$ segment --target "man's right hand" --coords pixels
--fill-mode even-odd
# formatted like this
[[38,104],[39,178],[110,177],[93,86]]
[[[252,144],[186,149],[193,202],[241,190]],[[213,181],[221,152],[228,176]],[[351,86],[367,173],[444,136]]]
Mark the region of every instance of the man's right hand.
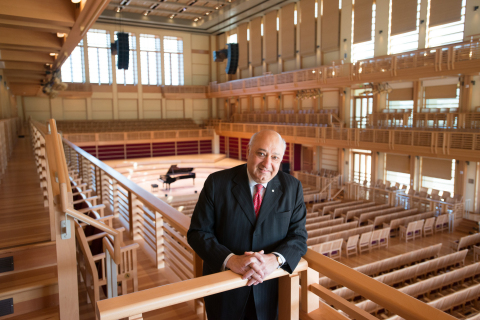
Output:
[[[227,262],[226,267],[236,273],[242,275],[243,280],[249,279],[247,285],[250,286],[254,284],[262,283],[264,277],[262,269],[261,270],[260,265],[264,263],[264,261],[260,261],[252,255],[234,255],[229,258]],[[261,256],[259,259],[263,259]]]

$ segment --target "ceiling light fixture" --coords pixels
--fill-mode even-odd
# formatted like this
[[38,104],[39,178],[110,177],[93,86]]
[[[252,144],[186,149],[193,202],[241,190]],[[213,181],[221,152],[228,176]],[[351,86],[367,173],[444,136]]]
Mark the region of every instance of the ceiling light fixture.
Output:
[[195,18],[194,21],[196,22],[200,19],[197,18]]
[[218,10],[220,8],[218,6],[214,9]]
[[66,36],[66,33],[57,33],[57,37],[61,38]]
[[56,56],[58,54],[56,53],[50,53],[50,56]]
[[80,3],[81,0],[71,0],[73,4],[74,3],[75,4]]
[[144,16],[146,16],[151,12],[148,10],[144,12]]
[[172,19],[177,15],[174,14],[173,13],[170,17],[170,19]]
[[116,11],[117,13],[122,12],[120,11],[124,8],[122,7],[117,7]]

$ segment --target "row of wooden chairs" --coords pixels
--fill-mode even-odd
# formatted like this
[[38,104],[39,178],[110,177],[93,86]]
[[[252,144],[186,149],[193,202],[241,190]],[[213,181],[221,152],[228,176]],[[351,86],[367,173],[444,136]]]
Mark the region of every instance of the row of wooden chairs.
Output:
[[[344,223],[344,219],[342,218],[339,218],[335,219],[331,219],[324,221],[316,222],[312,223],[307,220],[306,226],[306,230],[308,231],[312,230],[316,230],[327,227],[343,224]],[[328,215],[327,216],[323,216],[320,218],[327,217],[328,217]]]
[[321,236],[339,232],[351,229],[358,227],[358,222],[354,221],[352,222],[339,224],[337,225],[325,227],[317,229],[315,229],[307,230],[308,236],[309,238],[313,238]]
[[346,240],[350,237],[357,234],[361,234],[367,232],[373,231],[373,226],[364,226],[362,227],[361,227],[345,230],[316,237],[312,237],[308,239],[307,240],[307,245],[310,246],[327,242],[335,240],[342,239]]
[[[429,219],[435,217],[435,213],[436,212],[432,211],[430,212],[426,212],[420,213],[405,217],[398,218],[394,219],[389,222],[387,222],[383,223],[383,227],[390,227],[392,236],[396,236],[398,233],[400,226],[404,226],[411,222],[420,220],[425,219]],[[443,227],[442,230],[443,232]]]
[[[354,268],[354,270],[373,277],[383,273],[387,273],[393,270],[401,269],[416,263],[420,263],[426,260],[438,257],[442,246],[442,244],[440,243],[429,247],[420,249],[419,249],[371,263]],[[338,286],[338,283],[327,277],[321,277],[319,280],[320,285],[329,288]]]
[[339,207],[336,208],[332,211],[330,211],[330,214],[332,214],[334,218],[338,217],[343,216],[344,213],[349,211],[352,210],[366,208],[371,208],[375,206],[375,203],[373,202],[367,202],[365,203],[355,204],[347,206]]
[[[392,287],[403,286],[407,283],[411,284],[423,280],[428,279],[433,276],[440,274],[445,274],[462,267],[465,265],[465,259],[467,254],[467,250],[458,252],[439,257],[412,265],[407,265],[406,267],[396,270],[374,277],[374,279]],[[347,300],[356,300],[360,295],[347,287],[343,287],[332,291],[334,293]]]
[[458,251],[464,248],[472,247],[472,246],[480,244],[480,233],[474,233],[476,234],[468,235],[463,237],[458,240],[449,242],[450,248],[455,251]]
[[312,246],[311,249],[312,249],[318,252],[323,255],[331,258],[335,260],[340,259],[342,255],[342,249],[343,239],[340,239],[332,241],[323,243],[319,245]]
[[102,132],[121,132],[144,131],[176,130],[181,129],[197,129],[200,127],[191,119],[159,119],[153,120],[121,120],[109,121],[97,120],[93,121],[89,120],[75,120],[57,121],[58,130],[64,133],[79,133]]

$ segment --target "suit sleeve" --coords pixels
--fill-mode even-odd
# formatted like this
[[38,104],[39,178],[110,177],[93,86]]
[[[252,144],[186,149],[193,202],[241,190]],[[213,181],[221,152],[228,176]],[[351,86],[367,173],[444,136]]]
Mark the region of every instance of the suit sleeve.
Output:
[[226,247],[218,242],[214,232],[215,228],[214,189],[215,189],[214,180],[211,175],[210,175],[205,182],[192,216],[190,227],[187,233],[187,239],[190,246],[214,272],[220,272],[223,264],[227,256],[232,252]]
[[281,268],[288,272],[292,273],[303,255],[307,253],[307,241],[308,235],[305,227],[306,221],[306,209],[304,201],[303,190],[300,181],[298,181],[295,197],[295,206],[291,217],[287,235],[273,251],[281,254],[285,258],[286,262]]

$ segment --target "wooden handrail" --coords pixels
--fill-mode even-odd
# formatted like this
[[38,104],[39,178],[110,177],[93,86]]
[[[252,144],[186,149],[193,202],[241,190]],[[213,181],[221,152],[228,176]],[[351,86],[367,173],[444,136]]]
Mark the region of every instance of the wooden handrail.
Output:
[[139,186],[125,177],[117,171],[75,145],[64,138],[63,142],[91,163],[100,169],[113,179],[126,190],[131,192],[136,195],[138,199],[147,204],[149,208],[153,209],[162,213],[162,215],[177,231],[186,236],[190,223],[190,218],[182,214],[154,195]]
[[453,320],[455,318],[414,298],[403,293],[364,274],[354,270],[336,261],[322,255],[309,248],[303,258],[308,262],[308,266],[321,274],[350,289],[362,296],[373,301],[388,310],[406,319],[413,320],[427,320],[431,319],[442,320]]
[[[184,302],[227,291],[245,286],[248,280],[242,280],[241,276],[231,271],[225,271],[223,272],[214,274],[180,282],[153,288],[106,300],[102,300],[97,303],[97,317],[101,320],[109,320],[125,318]],[[264,280],[268,280],[291,275],[281,269],[277,269]],[[308,264],[302,258],[294,271],[296,273],[307,270]]]

